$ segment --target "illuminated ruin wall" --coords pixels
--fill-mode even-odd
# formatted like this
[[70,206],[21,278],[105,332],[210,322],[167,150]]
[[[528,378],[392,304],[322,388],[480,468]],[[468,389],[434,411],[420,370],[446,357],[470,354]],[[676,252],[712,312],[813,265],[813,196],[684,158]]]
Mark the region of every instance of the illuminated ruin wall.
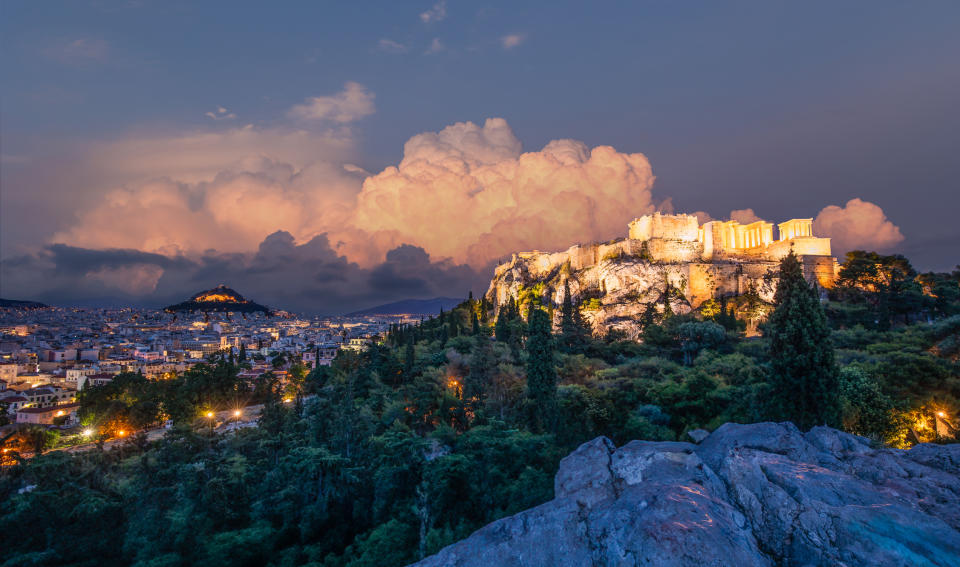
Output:
[[[700,225],[693,215],[665,215],[657,213],[638,218],[629,224],[628,238],[606,243],[576,245],[563,252],[546,253],[537,251],[515,254],[511,260],[497,267],[488,295],[498,306],[516,294],[518,279],[526,280],[523,285],[539,282],[549,282],[574,275],[580,287],[609,290],[611,286],[635,285],[641,287],[649,284],[649,269],[642,266],[653,266],[683,292],[693,309],[712,297],[742,294],[751,288],[758,289],[765,300],[772,300],[771,275],[776,273],[780,261],[792,249],[800,259],[807,279],[827,288],[833,285],[837,269],[836,260],[831,257],[830,239],[817,237],[812,234],[812,219],[793,219],[777,225],[777,240],[774,240],[773,224],[765,221],[742,224],[736,221],[711,221]],[[634,284],[625,284],[631,277],[629,269],[641,275]],[[503,280],[510,280],[514,284],[500,285]],[[609,281],[612,273],[618,282]]]

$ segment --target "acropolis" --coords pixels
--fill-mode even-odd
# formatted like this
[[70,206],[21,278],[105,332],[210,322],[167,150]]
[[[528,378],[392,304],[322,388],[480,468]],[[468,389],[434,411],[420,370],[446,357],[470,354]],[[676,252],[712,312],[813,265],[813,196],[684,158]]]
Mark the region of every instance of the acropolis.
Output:
[[574,296],[599,298],[601,306],[593,318],[598,327],[606,319],[624,319],[645,304],[655,305],[668,285],[681,292],[686,305],[677,305],[676,310],[695,309],[707,299],[741,295],[752,289],[767,301],[771,301],[775,290],[775,273],[781,259],[793,250],[800,260],[807,279],[821,287],[832,287],[838,269],[836,259],[831,256],[830,239],[813,235],[812,218],[797,218],[778,223],[774,232],[774,223],[760,220],[745,225],[734,220],[699,223],[695,215],[654,213],[637,218],[628,224],[627,237],[605,243],[577,244],[562,252],[521,252],[497,267],[487,297],[497,305],[518,297],[523,289],[544,283],[545,292],[557,305],[561,301],[564,280]]

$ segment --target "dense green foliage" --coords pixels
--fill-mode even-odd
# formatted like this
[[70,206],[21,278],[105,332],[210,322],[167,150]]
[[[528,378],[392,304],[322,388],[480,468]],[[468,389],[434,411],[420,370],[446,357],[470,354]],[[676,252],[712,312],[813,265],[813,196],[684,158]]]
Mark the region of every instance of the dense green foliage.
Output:
[[805,279],[798,259],[792,251],[781,261],[778,285],[774,300],[776,307],[766,326],[766,333],[770,341],[770,364],[771,408],[774,417],[792,421],[804,430],[816,425],[837,426],[840,419],[837,374],[826,316],[815,291]]
[[[764,336],[746,338],[736,313],[756,310],[757,296],[721,298],[697,313],[670,316],[646,328],[641,342],[591,337],[573,301],[549,306],[550,290],[526,290],[523,299],[497,307],[473,300],[418,325],[396,326],[363,353],[342,352],[332,365],[303,374],[303,368],[289,367],[290,382],[282,383],[270,373],[248,382],[237,373],[244,363],[221,357],[172,379],[154,382],[129,374],[82,394],[83,419],[108,431],[117,424],[137,429],[170,418],[175,425],[162,440],[148,444],[142,434],[119,447],[75,453],[52,452],[0,471],[0,532],[6,537],[4,565],[278,565],[375,566],[404,564],[434,552],[487,523],[551,499],[558,460],[582,442],[603,434],[619,445],[634,439],[679,440],[692,428],[714,428],[723,423],[793,418],[805,426],[833,420],[855,433],[900,444],[937,439],[931,411],[955,416],[960,408],[960,314],[948,284],[952,275],[936,274],[919,283],[923,305],[905,318],[894,305],[907,285],[873,287],[852,270],[827,300],[818,297],[789,261],[783,266],[782,285]],[[264,403],[258,427],[216,433],[204,424],[203,413],[248,403]],[[885,300],[890,317],[861,317],[863,313],[879,314]],[[275,368],[290,366],[274,356]]]

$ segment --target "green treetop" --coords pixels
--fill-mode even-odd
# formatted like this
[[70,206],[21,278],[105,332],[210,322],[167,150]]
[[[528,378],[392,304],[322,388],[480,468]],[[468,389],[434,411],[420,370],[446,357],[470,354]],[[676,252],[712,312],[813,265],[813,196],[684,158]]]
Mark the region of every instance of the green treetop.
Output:
[[553,428],[556,414],[557,384],[556,370],[554,364],[554,348],[550,318],[547,312],[540,308],[531,308],[528,319],[528,339],[526,345],[528,353],[527,368],[527,396],[530,403],[531,417],[531,428],[537,432]]
[[770,341],[770,406],[775,418],[789,420],[804,430],[816,425],[837,426],[839,416],[837,374],[829,329],[824,311],[813,289],[804,278],[801,265],[793,251],[781,261],[777,289],[774,300],[776,307],[768,322],[766,334]]

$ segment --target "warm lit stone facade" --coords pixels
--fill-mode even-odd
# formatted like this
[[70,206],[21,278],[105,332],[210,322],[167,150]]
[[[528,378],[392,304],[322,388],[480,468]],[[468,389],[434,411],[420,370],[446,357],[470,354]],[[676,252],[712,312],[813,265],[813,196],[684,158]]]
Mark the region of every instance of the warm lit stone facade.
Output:
[[780,260],[792,250],[799,256],[809,280],[825,288],[833,285],[837,268],[836,260],[831,257],[830,239],[813,236],[811,219],[792,219],[778,224],[776,241],[772,222],[761,221],[745,224],[734,221],[711,221],[700,225],[694,215],[667,215],[656,213],[638,218],[629,224],[628,238],[609,242],[574,246],[563,252],[546,253],[537,251],[514,254],[511,260],[497,267],[487,297],[498,305],[518,296],[523,288],[542,283],[554,302],[562,302],[562,285],[565,280],[575,296],[602,298],[602,309],[591,318],[599,328],[605,316],[626,320],[641,307],[630,303],[652,304],[668,284],[683,293],[688,309],[696,308],[709,298],[740,295],[753,288],[767,301],[771,301],[775,290],[774,276]]

